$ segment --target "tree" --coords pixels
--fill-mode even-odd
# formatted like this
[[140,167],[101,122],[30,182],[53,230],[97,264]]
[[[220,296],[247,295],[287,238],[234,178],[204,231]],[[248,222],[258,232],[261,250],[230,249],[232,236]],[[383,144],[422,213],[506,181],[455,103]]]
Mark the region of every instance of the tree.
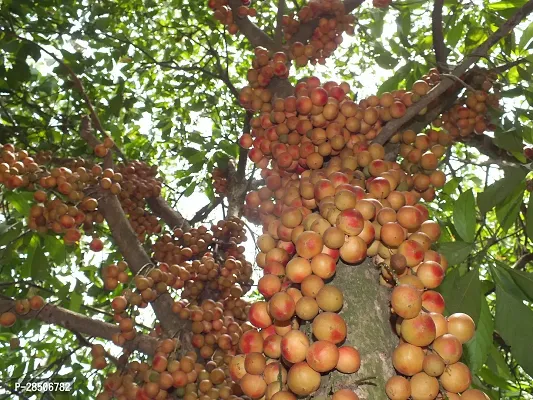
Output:
[[[299,395],[315,398],[415,399],[450,398],[479,399],[532,398],[533,361],[528,340],[533,329],[531,251],[533,232],[529,174],[533,140],[530,81],[533,1],[507,2],[382,1],[330,0],[258,2],[210,0],[208,5],[134,0],[118,4],[18,0],[1,4],[0,118],[2,218],[0,248],[1,395],[5,398],[44,397],[69,398],[59,385],[45,387],[44,382],[72,382],[71,395],[81,398],[235,398],[242,396],[279,400]],[[203,191],[209,204],[190,214],[183,202]],[[255,261],[245,257],[246,229],[258,250]],[[266,274],[257,282],[252,261]],[[260,227],[259,238],[245,220]],[[379,74],[384,82],[366,82]]]

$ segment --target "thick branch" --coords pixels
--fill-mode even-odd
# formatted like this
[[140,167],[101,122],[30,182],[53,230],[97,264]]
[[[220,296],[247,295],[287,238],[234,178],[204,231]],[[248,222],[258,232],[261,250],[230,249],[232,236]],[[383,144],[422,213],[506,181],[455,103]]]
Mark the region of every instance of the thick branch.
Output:
[[445,46],[443,31],[443,8],[444,0],[435,0],[432,15],[432,23],[433,45],[436,59],[437,67],[441,72],[447,72],[448,70],[447,57],[449,53],[449,49]]
[[[120,332],[120,328],[116,325],[101,321],[95,320],[91,318],[51,304],[47,304],[41,310],[35,311],[31,311],[27,314],[23,315],[16,315],[20,319],[37,319],[46,323],[60,326],[71,331],[108,340],[112,340],[113,335]],[[154,354],[158,343],[157,339],[147,335],[137,334],[135,338],[131,341],[126,342],[125,348],[130,351],[137,350],[149,355]],[[15,304],[14,300],[0,298],[0,310],[5,311],[13,308]]]
[[160,196],[156,197],[147,198],[146,201],[148,205],[154,214],[161,218],[167,225],[173,229],[176,228],[180,228],[188,232],[191,228],[191,226],[187,220],[178,212],[172,209],[168,203]]
[[[522,19],[533,11],[533,0],[530,0],[522,7],[494,33],[459,65],[451,73],[457,77],[461,77],[480,57],[486,56],[490,48],[510,32],[519,24]],[[375,143],[384,144],[403,126],[414,118],[426,107],[433,101],[437,99],[451,87],[456,83],[454,79],[444,76],[442,81],[417,103],[407,109],[406,114],[401,118],[389,122],[385,126],[374,140]]]
[[285,12],[286,6],[285,0],[278,0],[278,4],[276,20],[276,28],[275,32],[274,43],[277,49],[281,50],[283,38],[283,16]]
[[238,9],[242,4],[241,0],[229,0],[229,4],[232,10],[234,22],[238,27],[240,32],[247,38],[253,47],[262,46],[268,49],[273,50],[275,49],[275,45],[274,40],[270,37],[261,29],[256,25],[247,17],[242,18],[238,16]]
[[[237,166],[231,161],[228,166],[228,187],[227,191],[228,203],[228,216],[240,216],[248,187],[248,182],[245,178],[246,167],[248,158],[248,151],[240,147],[239,158]],[[243,126],[243,133],[249,133],[251,129],[251,119],[253,115],[251,112],[247,112]]]
[[[99,209],[102,213],[111,231],[114,240],[132,272],[137,274],[148,265],[152,265],[152,261],[141,245],[127,218],[117,197],[108,193],[103,193],[103,195],[99,200]],[[183,331],[188,325],[181,320],[177,315],[172,312],[172,308],[173,300],[169,293],[163,293],[151,304],[164,332],[170,336],[175,335],[179,332]],[[93,135],[90,129],[90,123],[87,118],[83,118],[80,136],[86,140],[91,146],[99,143],[98,139]],[[113,167],[111,155],[109,152],[104,159],[104,167],[109,168]]]

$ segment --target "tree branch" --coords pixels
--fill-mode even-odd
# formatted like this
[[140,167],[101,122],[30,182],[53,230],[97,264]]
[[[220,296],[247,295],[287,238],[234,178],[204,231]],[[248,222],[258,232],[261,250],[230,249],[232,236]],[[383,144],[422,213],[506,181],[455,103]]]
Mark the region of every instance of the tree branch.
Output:
[[241,0],[229,0],[229,4],[232,10],[234,22],[238,27],[240,32],[247,38],[253,47],[262,46],[270,50],[275,50],[275,45],[274,40],[270,37],[261,29],[256,25],[247,17],[242,18],[238,16],[238,9],[242,4]]
[[[112,340],[113,335],[120,332],[120,328],[116,325],[101,321],[95,320],[91,318],[51,304],[46,304],[42,309],[35,311],[31,311],[24,315],[17,315],[17,318],[25,320],[36,319],[46,323],[60,326],[75,333],[82,333],[91,336],[109,340]],[[129,351],[137,350],[146,354],[150,355],[154,354],[158,344],[158,340],[150,336],[138,333],[134,339],[126,342],[124,347]],[[15,305],[15,300],[0,298],[0,309],[5,310],[12,309]]]
[[214,201],[201,208],[194,216],[189,222],[192,226],[193,225],[204,220],[217,206],[221,204],[223,200],[223,196],[214,199]]
[[528,263],[533,262],[533,253],[528,253],[524,255],[512,266],[513,269],[520,270],[524,270],[526,266]]
[[274,40],[274,44],[277,49],[281,50],[282,46],[283,36],[283,16],[285,12],[286,6],[285,0],[278,0],[277,12],[276,21],[276,26]]
[[522,64],[526,63],[529,61],[525,58],[520,58],[511,62],[492,68],[491,71],[500,74],[507,71],[513,67]]
[[444,0],[435,0],[433,9],[432,14],[432,26],[433,44],[436,60],[437,68],[442,72],[447,72],[448,70],[447,58],[450,51],[446,46],[444,41],[443,28],[443,8]]
[[[130,269],[134,274],[138,274],[145,266],[153,264],[151,259],[145,251],[140,243],[127,218],[117,197],[108,193],[104,192],[99,200],[98,205],[99,209],[102,213],[110,229],[113,238]],[[169,293],[163,293],[151,304],[164,332],[171,337],[189,328],[187,322],[183,321],[176,315],[172,311],[173,300]],[[79,135],[86,140],[90,145],[99,144],[98,140],[91,132],[89,118],[82,118],[82,128]],[[113,168],[111,153],[108,153],[103,161],[106,168]]]
[[172,229],[179,228],[183,229],[185,231],[189,231],[191,228],[191,226],[187,220],[178,212],[172,209],[168,203],[161,197],[152,197],[145,199],[152,212],[159,217]]
[[[228,175],[227,179],[228,183],[227,195],[228,199],[228,216],[240,216],[247,190],[248,183],[245,177],[246,167],[248,158],[247,156],[249,151],[241,147],[239,153],[239,159],[236,167],[232,159],[228,165]],[[247,112],[244,120],[243,129],[243,133],[249,133],[251,129],[250,123],[253,116],[252,112]]]
[[[406,114],[401,118],[388,122],[380,132],[373,142],[378,143],[383,145],[407,123],[415,117],[426,107],[433,101],[439,98],[449,88],[455,84],[455,80],[445,76],[444,79],[437,85],[425,96],[418,102],[408,108]],[[522,19],[533,11],[533,0],[530,0],[522,7],[507,21],[483,43],[473,52],[458,66],[451,73],[460,78],[480,57],[486,56],[491,47],[510,32],[519,24]]]

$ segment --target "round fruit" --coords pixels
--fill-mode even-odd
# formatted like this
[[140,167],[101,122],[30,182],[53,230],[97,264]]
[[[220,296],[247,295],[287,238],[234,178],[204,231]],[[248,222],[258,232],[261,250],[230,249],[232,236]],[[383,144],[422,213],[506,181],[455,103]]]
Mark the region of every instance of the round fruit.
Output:
[[306,362],[298,362],[291,367],[288,373],[287,383],[290,390],[298,396],[307,396],[313,393],[320,387],[321,375],[310,367]]
[[395,375],[388,380],[386,384],[385,389],[387,395],[390,400],[406,400],[411,396],[411,391],[410,382],[404,377],[397,375]]
[[312,331],[315,337],[319,340],[326,340],[336,344],[342,342],[346,338],[347,330],[346,324],[343,318],[337,314],[330,312],[322,312],[313,320],[312,327]]

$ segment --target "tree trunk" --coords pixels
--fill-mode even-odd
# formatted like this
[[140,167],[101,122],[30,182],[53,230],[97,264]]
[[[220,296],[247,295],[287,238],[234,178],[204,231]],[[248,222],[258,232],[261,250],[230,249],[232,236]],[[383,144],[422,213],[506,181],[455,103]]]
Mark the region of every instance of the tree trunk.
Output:
[[385,389],[385,383],[394,373],[391,355],[398,342],[398,338],[393,331],[390,321],[390,289],[379,284],[379,271],[369,258],[362,264],[355,266],[343,264],[340,260],[337,266],[337,273],[331,283],[341,289],[344,295],[344,306],[341,313],[348,326],[348,335],[345,344],[353,346],[359,350],[361,357],[361,368],[356,374],[347,375],[336,372],[332,374],[333,389],[349,388],[354,389],[361,399],[372,400],[382,400],[386,398]]

